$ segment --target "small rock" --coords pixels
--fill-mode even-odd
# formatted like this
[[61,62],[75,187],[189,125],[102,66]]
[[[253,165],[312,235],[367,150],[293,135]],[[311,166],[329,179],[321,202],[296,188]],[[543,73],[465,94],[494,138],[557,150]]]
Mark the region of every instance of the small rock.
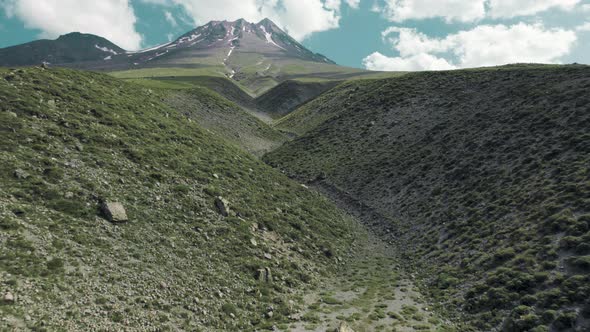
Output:
[[84,149],[82,144],[81,143],[77,143],[76,142],[75,147],[78,151],[82,152],[83,150]]
[[13,303],[15,302],[15,298],[13,294],[9,292],[8,292],[4,295],[3,299],[5,303]]
[[21,169],[16,169],[14,172],[14,176],[18,179],[25,179],[29,177],[30,175],[28,173]]
[[229,214],[229,202],[222,197],[220,196],[215,199],[215,204],[219,212],[222,216],[227,217]]
[[165,289],[169,288],[168,287],[167,283],[163,281],[161,281],[160,284],[160,288]]
[[72,199],[74,197],[74,193],[70,192],[66,192],[64,195],[64,198],[67,199]]
[[118,202],[105,202],[102,206],[102,211],[105,217],[111,222],[123,222],[128,221],[128,216],[127,218],[126,212],[122,204]]
[[9,110],[8,115],[12,117],[16,118],[19,116],[14,112],[10,112]]
[[257,246],[257,243],[256,239],[252,238],[251,237],[250,242],[253,246]]
[[354,331],[346,322],[342,322],[336,330],[336,332],[354,332]]
[[269,311],[267,314],[268,319],[269,318],[272,318],[274,316],[274,312],[273,311]]
[[214,173],[213,176],[214,178],[219,179],[219,176],[218,175]]
[[272,255],[268,253],[265,253],[264,255],[264,259],[265,258],[269,260],[272,260]]

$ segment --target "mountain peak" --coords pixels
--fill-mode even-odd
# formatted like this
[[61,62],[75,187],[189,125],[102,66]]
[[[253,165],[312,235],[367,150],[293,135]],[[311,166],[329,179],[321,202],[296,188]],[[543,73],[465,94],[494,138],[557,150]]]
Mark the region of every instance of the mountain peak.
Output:
[[277,26],[273,21],[268,18],[265,18],[261,20],[258,24],[259,25],[265,25],[270,24],[276,26]]

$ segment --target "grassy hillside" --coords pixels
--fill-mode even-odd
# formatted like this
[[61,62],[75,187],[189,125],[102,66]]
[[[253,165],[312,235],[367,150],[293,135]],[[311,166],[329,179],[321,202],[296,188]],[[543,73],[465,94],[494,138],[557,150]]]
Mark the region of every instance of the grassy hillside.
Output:
[[586,66],[513,66],[479,70],[411,74],[395,79],[347,83],[309,103],[282,121],[279,127],[304,135],[265,157],[268,162],[291,175],[317,184],[371,211],[406,257],[406,267],[414,270],[424,289],[438,301],[438,307],[465,318],[468,322],[461,331],[570,331],[588,330],[590,318],[590,111],[590,68]]
[[306,102],[316,97],[339,84],[341,82],[335,81],[317,82],[285,81],[257,98],[256,99],[257,107],[274,118],[280,118],[288,114]]
[[135,83],[147,86],[151,85],[155,87],[166,87],[176,89],[184,89],[191,88],[196,86],[205,87],[221,95],[225,98],[239,105],[244,108],[251,109],[255,109],[254,98],[235,82],[223,77],[207,76],[180,76],[178,77],[163,77],[152,79],[130,79]]
[[[15,70],[0,69],[0,275],[0,330],[222,330],[235,331],[282,327],[298,304],[289,302],[294,291],[306,287],[331,268],[352,239],[346,218],[327,200],[294,182],[247,154],[210,134],[188,116],[163,104],[161,96],[149,89],[121,81],[105,75],[58,69],[27,68]],[[106,221],[98,209],[101,201],[116,201],[122,203],[130,219],[128,223],[114,224]],[[224,218],[214,203],[219,195],[228,202],[230,213]],[[259,281],[260,269],[271,271],[272,280]]]
[[[290,80],[309,82],[343,81],[352,79],[371,78],[385,78],[398,76],[404,73],[394,73],[374,72],[340,66],[332,64],[312,62],[295,59],[271,59],[255,54],[236,54],[232,55],[232,67],[238,70],[232,80],[249,94],[253,96],[260,96],[274,87],[285,81]],[[139,68],[130,70],[114,71],[110,73],[114,77],[126,79],[161,79],[184,82],[190,81],[192,77],[229,77],[231,72],[223,66],[222,60],[215,57],[196,57],[189,63],[169,64],[158,67]]]
[[197,121],[202,127],[210,130],[224,139],[258,156],[270,151],[278,147],[287,140],[286,136],[275,130],[267,124],[253,115],[254,111],[248,112],[217,94],[205,88],[198,88],[180,91],[168,90],[165,94],[165,103]]

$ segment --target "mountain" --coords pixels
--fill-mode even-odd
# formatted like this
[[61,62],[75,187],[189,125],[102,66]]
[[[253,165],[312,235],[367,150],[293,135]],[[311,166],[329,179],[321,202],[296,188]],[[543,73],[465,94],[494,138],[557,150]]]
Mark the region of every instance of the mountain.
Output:
[[324,63],[335,64],[333,61],[322,55],[311,52],[291,37],[270,20],[265,19],[258,23],[250,23],[241,19],[233,22],[223,21],[212,21],[185,34],[174,41],[163,45],[136,53],[132,53],[131,60],[139,65],[154,61],[182,62],[181,59],[190,59],[205,54],[224,55],[224,60],[227,64],[232,55],[238,57],[240,53],[247,54],[256,53],[281,58],[287,58]]
[[415,73],[392,79],[351,81],[332,89],[278,121],[275,127],[300,137],[263,157],[268,163],[302,182],[319,187],[342,206],[360,216],[367,225],[397,245],[405,260],[404,266],[412,271],[433,303],[434,309],[447,312],[466,324],[457,331],[588,331],[590,314],[590,137],[590,119],[588,89],[590,85],[590,66],[535,66],[527,65],[445,72]]
[[260,95],[281,82],[294,79],[311,80],[341,80],[376,74],[364,70],[339,66],[327,57],[309,50],[268,19],[253,24],[242,19],[233,22],[223,21],[212,21],[181,36],[174,41],[139,51],[125,51],[101,37],[76,33],[63,36],[54,41],[43,40],[0,50],[0,66],[14,66],[37,65],[45,61],[58,66],[111,72],[116,77],[128,79],[140,78],[213,77],[223,77],[229,79],[253,96]]
[[0,49],[0,66],[19,66],[38,65],[45,62],[55,65],[64,65],[74,63],[81,63],[101,61],[106,61],[110,59],[114,56],[125,54],[124,50],[104,38],[89,34],[72,33],[61,36],[55,40],[41,40],[35,41],[21,45]]

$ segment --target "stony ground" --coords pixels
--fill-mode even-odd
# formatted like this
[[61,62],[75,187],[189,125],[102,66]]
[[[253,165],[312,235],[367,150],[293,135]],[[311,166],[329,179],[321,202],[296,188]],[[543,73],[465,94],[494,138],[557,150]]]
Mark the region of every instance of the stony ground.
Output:
[[439,317],[431,308],[412,281],[413,275],[405,273],[396,249],[368,231],[365,226],[359,222],[357,232],[363,234],[351,248],[350,255],[335,277],[327,279],[318,287],[301,295],[299,304],[304,308],[294,318],[300,321],[290,325],[285,331],[333,331],[344,322],[356,332],[375,331],[454,331],[453,324]]

